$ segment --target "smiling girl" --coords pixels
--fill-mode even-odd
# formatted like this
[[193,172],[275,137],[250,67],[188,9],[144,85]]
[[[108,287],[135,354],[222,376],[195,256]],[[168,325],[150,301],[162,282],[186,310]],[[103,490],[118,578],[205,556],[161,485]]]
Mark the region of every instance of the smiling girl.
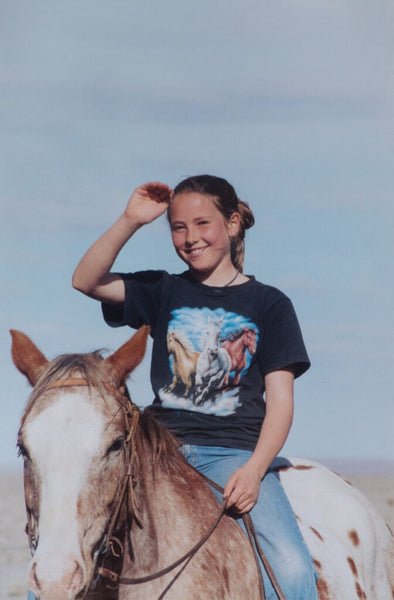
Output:
[[[92,245],[76,268],[73,278],[74,288],[103,303],[104,318],[110,326],[128,325],[135,328],[148,323],[153,340],[151,378],[154,400],[149,410],[178,437],[181,451],[192,465],[222,486],[230,507],[239,514],[251,511],[260,544],[274,571],[287,600],[316,600],[317,596],[312,559],[299,531],[294,514],[272,464],[288,436],[293,416],[293,381],[310,367],[296,315],[290,300],[279,290],[256,281],[254,277],[243,273],[244,238],[246,230],[254,224],[253,214],[247,204],[238,199],[233,187],[224,179],[207,175],[185,179],[173,190],[164,183],[148,183],[137,188],[131,196],[125,211],[110,229]],[[139,228],[152,222],[166,211],[176,252],[188,267],[184,273],[171,275],[164,271],[147,271],[125,274],[111,273],[112,266],[121,249]],[[275,600],[276,594],[263,568],[266,598]]]

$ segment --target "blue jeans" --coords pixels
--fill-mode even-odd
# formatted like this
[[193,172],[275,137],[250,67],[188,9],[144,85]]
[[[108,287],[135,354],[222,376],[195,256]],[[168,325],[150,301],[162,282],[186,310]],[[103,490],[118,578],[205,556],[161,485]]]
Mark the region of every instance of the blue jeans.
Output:
[[[305,543],[297,524],[295,516],[276,472],[270,469],[262,480],[258,502],[250,513],[253,521],[260,545],[273,570],[287,600],[318,600],[316,587],[317,573],[314,568],[313,560]],[[212,446],[183,445],[180,449],[190,464],[223,488],[231,474],[248,460],[252,453],[244,450]],[[277,600],[277,596],[261,562],[265,593],[267,600]],[[221,503],[223,498],[220,493],[213,490]],[[280,459],[276,459],[270,467],[274,467]],[[238,523],[244,528],[241,517]]]

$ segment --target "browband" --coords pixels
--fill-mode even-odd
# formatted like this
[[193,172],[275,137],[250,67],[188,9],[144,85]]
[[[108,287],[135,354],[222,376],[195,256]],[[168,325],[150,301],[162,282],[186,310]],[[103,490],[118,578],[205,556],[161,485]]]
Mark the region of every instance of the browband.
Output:
[[55,381],[49,385],[47,389],[51,389],[63,387],[68,387],[79,386],[79,387],[86,386],[84,387],[89,386],[89,384],[87,380],[83,378],[69,378],[65,379],[60,379]]

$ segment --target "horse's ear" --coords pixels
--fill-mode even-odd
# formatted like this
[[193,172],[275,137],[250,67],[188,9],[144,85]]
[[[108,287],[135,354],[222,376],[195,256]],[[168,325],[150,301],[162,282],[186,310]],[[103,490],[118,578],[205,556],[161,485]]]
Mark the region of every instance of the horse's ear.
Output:
[[118,383],[124,382],[128,376],[139,364],[142,360],[145,354],[148,336],[150,332],[149,326],[143,324],[129,341],[119,348],[116,352],[106,359],[106,363],[110,365],[111,369],[115,373]]
[[21,332],[16,330],[10,330],[12,338],[12,346],[11,351],[13,362],[20,372],[25,375],[32,386],[34,387],[43,370],[49,363],[44,355],[36,346],[28,336]]

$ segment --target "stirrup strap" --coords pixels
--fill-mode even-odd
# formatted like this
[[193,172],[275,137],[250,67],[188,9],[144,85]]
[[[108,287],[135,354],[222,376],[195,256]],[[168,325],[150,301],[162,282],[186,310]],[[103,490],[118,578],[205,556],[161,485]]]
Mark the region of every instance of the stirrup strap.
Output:
[[[246,529],[256,563],[259,577],[260,593],[262,600],[265,600],[265,597],[263,581],[260,564],[258,559],[257,552],[263,564],[269,578],[278,597],[278,600],[287,600],[272,569],[258,541],[252,519],[249,513],[241,515]],[[207,482],[211,486],[223,495],[224,489],[215,482],[199,471],[195,469]]]

